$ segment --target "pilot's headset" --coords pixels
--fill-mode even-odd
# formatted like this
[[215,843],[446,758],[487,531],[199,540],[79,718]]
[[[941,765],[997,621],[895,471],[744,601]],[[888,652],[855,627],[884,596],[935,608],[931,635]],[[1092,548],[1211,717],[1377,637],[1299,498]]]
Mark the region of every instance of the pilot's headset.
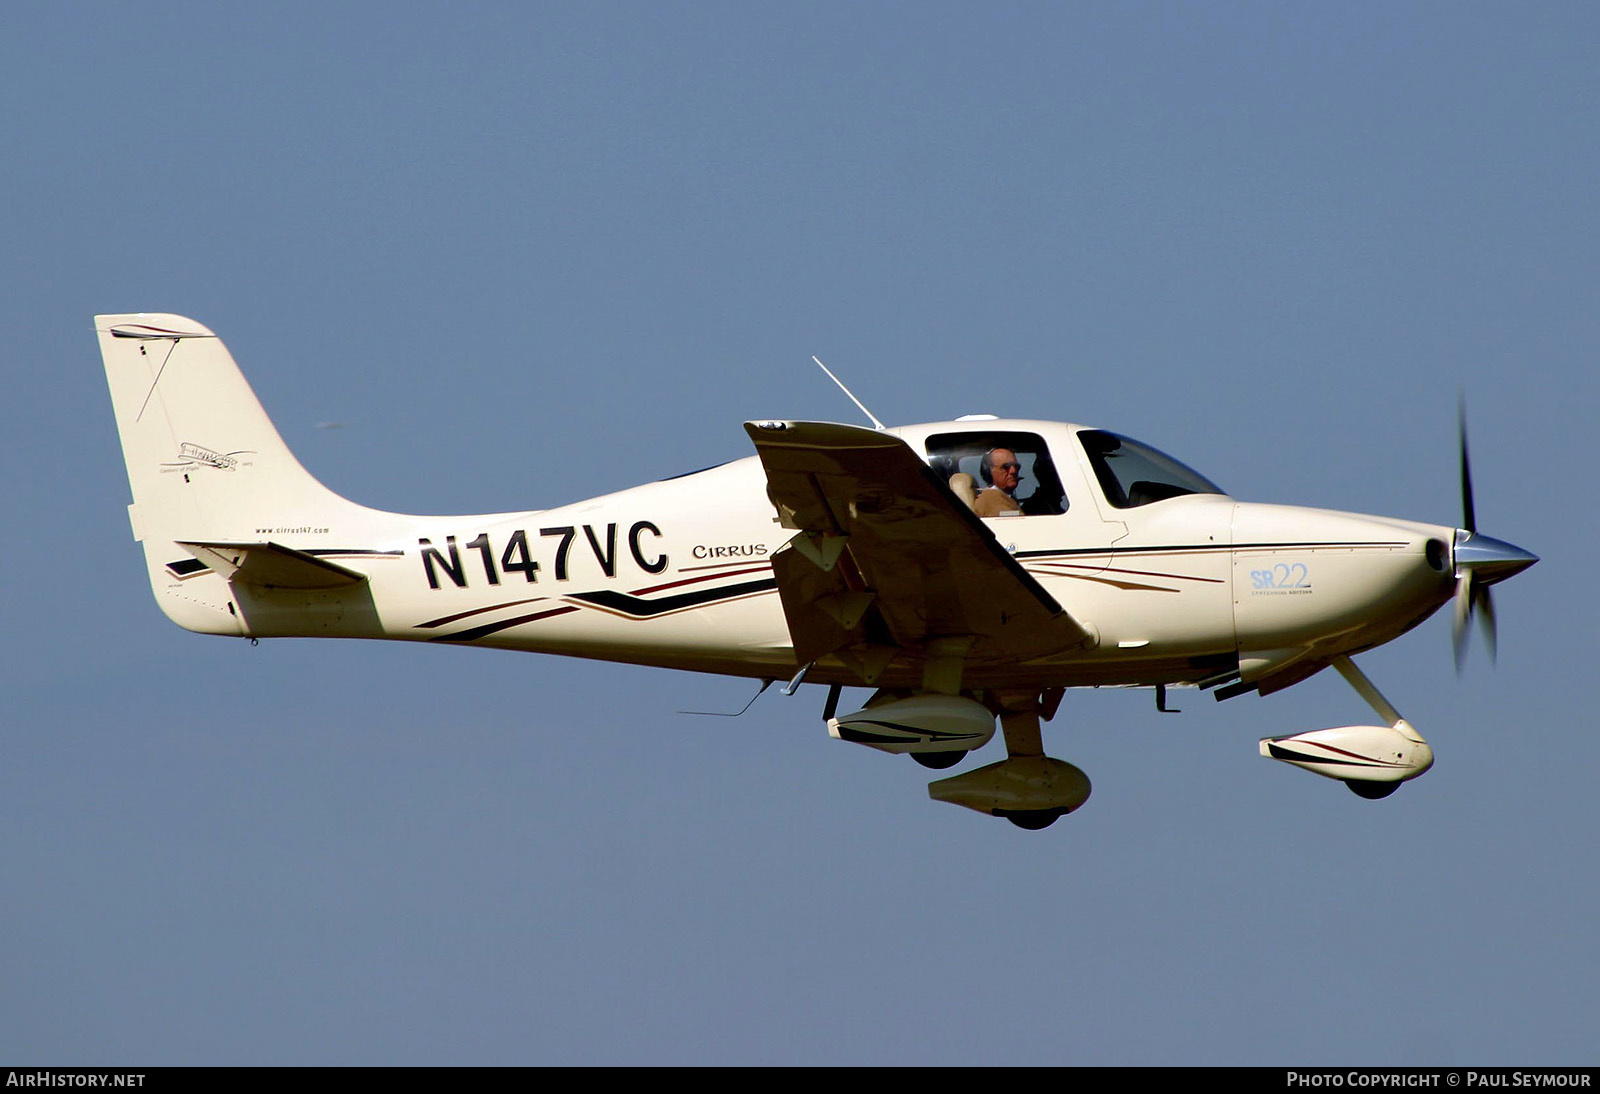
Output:
[[980,474],[983,481],[986,485],[993,486],[992,467],[992,457],[997,448],[991,448],[985,452],[980,462]]

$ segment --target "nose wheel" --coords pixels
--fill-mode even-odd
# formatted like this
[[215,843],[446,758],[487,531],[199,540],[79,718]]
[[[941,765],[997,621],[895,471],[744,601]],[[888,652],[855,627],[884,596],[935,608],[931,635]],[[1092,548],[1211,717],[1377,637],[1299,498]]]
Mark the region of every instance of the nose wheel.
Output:
[[1397,782],[1367,782],[1352,780],[1344,780],[1351,791],[1361,798],[1369,800],[1378,800],[1388,797],[1398,789],[1401,783]]

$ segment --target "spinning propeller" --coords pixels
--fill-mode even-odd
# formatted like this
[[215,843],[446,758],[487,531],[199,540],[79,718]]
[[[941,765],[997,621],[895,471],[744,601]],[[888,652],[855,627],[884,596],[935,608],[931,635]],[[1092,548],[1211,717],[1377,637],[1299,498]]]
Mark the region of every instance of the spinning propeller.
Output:
[[1454,534],[1453,557],[1457,582],[1454,600],[1453,641],[1456,667],[1459,674],[1464,662],[1471,619],[1478,617],[1484,641],[1492,662],[1496,655],[1496,625],[1490,586],[1511,577],[1537,562],[1539,557],[1509,543],[1477,533],[1464,404],[1464,399],[1459,406],[1459,438],[1463,524]]

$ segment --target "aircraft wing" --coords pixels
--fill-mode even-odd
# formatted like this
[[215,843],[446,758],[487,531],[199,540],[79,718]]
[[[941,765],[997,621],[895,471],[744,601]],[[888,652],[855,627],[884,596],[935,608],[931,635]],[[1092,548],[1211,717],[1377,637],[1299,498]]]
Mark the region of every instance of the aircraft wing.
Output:
[[916,653],[938,639],[974,638],[968,661],[1014,661],[1040,657],[1081,646],[1089,634],[1000,545],[988,528],[904,441],[887,433],[840,424],[783,421],[745,423],[768,478],[768,492],[782,525],[799,533],[773,557],[773,568],[797,657],[802,665],[831,652],[870,669],[863,674],[873,679],[897,648]]

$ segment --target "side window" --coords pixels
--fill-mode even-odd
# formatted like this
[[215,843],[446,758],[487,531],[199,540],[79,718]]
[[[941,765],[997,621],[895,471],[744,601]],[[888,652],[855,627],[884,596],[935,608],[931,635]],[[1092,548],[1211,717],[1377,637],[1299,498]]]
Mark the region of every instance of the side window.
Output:
[[[1031,433],[992,430],[937,434],[929,437],[925,445],[931,468],[961,497],[965,481],[958,476],[969,476],[979,514],[995,515],[985,510],[1011,512],[1037,516],[1060,515],[1069,504],[1043,438]],[[990,453],[1001,451],[1000,463],[1016,463],[1017,484],[1004,498],[1007,476],[1002,469],[1000,482],[996,484]],[[1002,457],[1006,450],[1014,454],[1014,461]],[[963,498],[973,505],[974,498]]]

